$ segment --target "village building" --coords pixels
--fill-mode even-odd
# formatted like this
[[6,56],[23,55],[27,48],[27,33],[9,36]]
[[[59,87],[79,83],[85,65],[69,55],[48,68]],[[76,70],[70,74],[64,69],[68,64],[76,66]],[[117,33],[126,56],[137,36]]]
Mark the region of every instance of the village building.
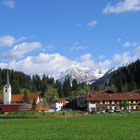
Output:
[[49,105],[50,111],[62,111],[64,106],[69,102],[66,98],[59,98],[59,99],[52,101]]
[[[96,112],[100,111],[104,109],[112,109],[114,110],[119,109],[123,110],[125,109],[136,110],[140,110],[140,93],[90,93],[90,94],[83,96],[78,96],[76,100],[77,100],[77,108],[80,109],[84,108],[85,110],[89,112],[96,111]],[[126,102],[126,107],[123,106],[124,102]]]

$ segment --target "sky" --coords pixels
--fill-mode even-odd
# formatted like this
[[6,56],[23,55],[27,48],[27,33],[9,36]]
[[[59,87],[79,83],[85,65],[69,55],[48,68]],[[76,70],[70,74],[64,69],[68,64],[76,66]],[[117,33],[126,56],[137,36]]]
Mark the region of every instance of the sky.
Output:
[[22,71],[27,74],[41,74],[45,73],[51,75],[53,75],[67,69],[72,66],[84,67],[97,72],[97,73],[101,71],[104,73],[109,69],[116,66],[121,66],[128,63],[133,62],[139,58],[140,54],[140,0],[0,0],[0,68],[7,68]]

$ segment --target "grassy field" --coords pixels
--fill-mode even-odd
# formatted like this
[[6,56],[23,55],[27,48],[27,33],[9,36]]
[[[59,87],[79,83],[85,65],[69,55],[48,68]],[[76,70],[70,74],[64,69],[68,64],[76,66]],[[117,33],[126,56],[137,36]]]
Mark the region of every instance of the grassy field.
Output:
[[39,119],[1,119],[0,122],[0,140],[140,140],[140,113],[136,112],[138,113],[114,114],[101,114],[85,115],[80,117],[68,118],[65,119],[65,117],[61,118],[57,118]]

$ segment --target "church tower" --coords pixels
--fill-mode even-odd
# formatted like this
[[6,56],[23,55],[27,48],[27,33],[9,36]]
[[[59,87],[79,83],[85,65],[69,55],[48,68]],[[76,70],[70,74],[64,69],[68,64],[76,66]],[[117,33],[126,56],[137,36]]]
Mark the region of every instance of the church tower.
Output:
[[3,88],[4,100],[4,104],[11,104],[11,87],[9,79],[9,74],[7,69],[7,81],[4,87]]

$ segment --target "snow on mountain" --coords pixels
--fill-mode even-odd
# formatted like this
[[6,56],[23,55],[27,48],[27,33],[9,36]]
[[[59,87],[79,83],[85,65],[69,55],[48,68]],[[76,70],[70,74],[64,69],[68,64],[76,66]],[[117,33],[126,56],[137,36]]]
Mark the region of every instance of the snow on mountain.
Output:
[[110,69],[102,76],[110,75],[109,74],[117,70],[119,68],[116,67],[114,67]]
[[83,83],[81,82],[89,83],[89,84],[93,82],[99,78],[98,72],[97,74],[95,71],[93,71],[91,72],[88,68],[79,66],[73,66],[71,67],[65,71],[62,72],[56,76],[54,77],[58,77],[57,78],[60,82],[64,82],[65,79],[69,77],[71,80],[76,79],[78,82]]

